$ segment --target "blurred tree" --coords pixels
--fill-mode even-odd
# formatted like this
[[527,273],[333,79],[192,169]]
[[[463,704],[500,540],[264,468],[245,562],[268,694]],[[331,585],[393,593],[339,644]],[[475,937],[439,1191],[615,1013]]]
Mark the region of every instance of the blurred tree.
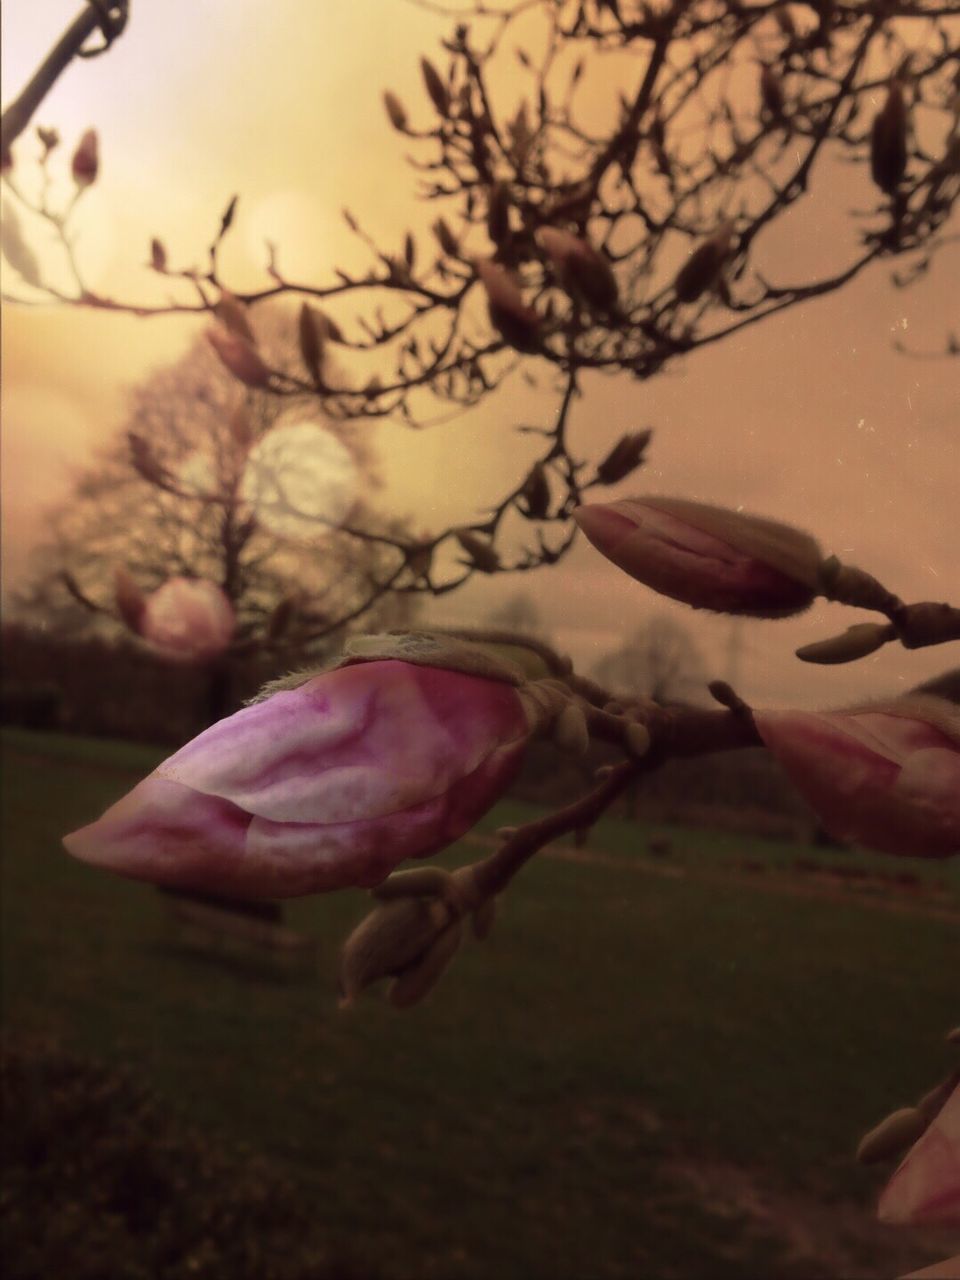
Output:
[[668,616],[653,616],[634,631],[617,650],[600,659],[590,673],[603,686],[619,696],[646,697],[661,703],[689,703],[703,700],[708,675],[705,661],[696,643],[684,626]]
[[[279,400],[264,392],[239,386],[201,339],[175,364],[154,374],[133,391],[126,425],[77,481],[72,497],[50,516],[50,538],[37,551],[36,576],[15,602],[16,616],[73,635],[111,631],[117,620],[114,573],[122,567],[146,593],[175,576],[206,579],[219,585],[234,607],[238,623],[231,652],[272,651],[279,665],[294,665],[335,648],[354,615],[364,615],[367,629],[406,624],[416,613],[415,597],[384,592],[384,550],[405,536],[401,522],[378,519],[368,505],[379,484],[373,455],[356,428],[325,420],[314,400]],[[282,365],[290,327],[283,313],[260,310],[257,341]],[[212,664],[210,720],[225,713],[225,662]],[[341,524],[358,516],[371,536],[360,539],[343,534]],[[338,630],[317,641],[315,634],[331,617],[339,620]]]
[[510,631],[547,639],[540,609],[529,594],[519,590],[507,597],[503,604],[490,614],[489,623],[492,628]]

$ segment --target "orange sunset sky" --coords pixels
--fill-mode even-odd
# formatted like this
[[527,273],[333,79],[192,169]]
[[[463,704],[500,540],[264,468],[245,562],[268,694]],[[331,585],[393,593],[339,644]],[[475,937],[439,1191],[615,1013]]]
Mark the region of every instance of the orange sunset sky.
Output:
[[[332,278],[332,267],[366,265],[339,212],[348,205],[384,247],[398,249],[406,227],[424,234],[437,209],[417,204],[402,141],[386,122],[380,94],[388,86],[404,99],[415,121],[430,118],[417,64],[422,53],[443,60],[437,45],[451,21],[401,0],[134,0],[129,28],[107,56],[71,65],[34,119],[61,131],[67,154],[88,125],[100,133],[102,175],[82,203],[79,252],[93,286],[129,299],[156,300],[164,294],[145,266],[150,236],[161,236],[173,261],[200,261],[229,195],[241,194],[236,223],[223,256],[224,276],[238,290],[265,285],[263,239],[275,240],[286,275],[316,283]],[[574,446],[597,458],[625,431],[648,425],[656,430],[647,466],[624,489],[682,495],[771,515],[811,530],[828,550],[871,571],[905,599],[960,599],[960,392],[957,360],[914,360],[893,351],[896,336],[917,350],[935,351],[960,324],[954,298],[960,255],[955,248],[912,290],[896,290],[882,264],[833,297],[813,302],[697,353],[644,385],[624,378],[589,381],[572,419]],[[22,582],[49,504],[64,500],[75,470],[122,425],[125,390],[150,370],[175,359],[204,327],[202,319],[112,316],[66,307],[6,306],[3,327],[3,580],[6,593]],[[469,518],[519,474],[513,424],[548,420],[555,401],[535,396],[518,382],[465,419],[415,435],[394,422],[373,427],[391,504],[426,528]],[[715,675],[726,676],[730,622],[657,599],[580,543],[560,566],[537,574],[483,581],[449,598],[431,617],[473,624],[520,586],[534,598],[548,631],[586,667],[652,612],[676,616],[696,634]],[[957,663],[956,645],[907,654],[892,646],[851,667],[808,668],[791,656],[796,647],[841,630],[864,616],[823,602],[797,620],[744,624],[737,687],[750,701],[824,706],[901,689]],[[764,243],[765,262],[791,280],[826,273],[846,258],[852,208],[869,208],[875,199],[864,167],[836,169]],[[3,98],[8,102],[77,10],[75,0],[8,0],[3,11]],[[615,85],[600,81],[591,90],[598,117],[615,109]],[[497,90],[506,105],[522,88],[511,56]],[[56,250],[20,217],[42,262],[57,272]],[[27,169],[37,147],[31,130],[15,147],[16,166]],[[16,274],[7,270],[4,291],[16,292]],[[628,86],[638,68],[622,67]]]

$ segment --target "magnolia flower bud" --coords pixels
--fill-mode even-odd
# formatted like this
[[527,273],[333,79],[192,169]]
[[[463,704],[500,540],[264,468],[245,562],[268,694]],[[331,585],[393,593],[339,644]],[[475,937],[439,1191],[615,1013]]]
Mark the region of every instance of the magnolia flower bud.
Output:
[[397,1008],[406,1008],[418,1003],[433,989],[457,952],[462,939],[463,929],[461,920],[455,920],[437,935],[416,962],[397,975],[389,991],[390,1002]]
[[315,385],[319,387],[323,382],[322,373],[323,341],[313,309],[307,303],[303,303],[299,315],[298,329],[300,350],[305,365]]
[[544,466],[542,462],[538,462],[531,468],[518,495],[525,501],[525,514],[531,519],[544,519],[549,512],[551,501],[551,493]]
[[60,140],[59,132],[56,129],[37,126],[36,132],[39,140],[43,148],[43,156],[44,160],[59,144]]
[[150,265],[153,270],[163,274],[166,270],[167,264],[167,257],[165,248],[162,242],[157,238],[152,238],[150,248],[151,258]]
[[646,448],[652,437],[652,430],[646,429],[638,432],[629,433],[620,439],[610,452],[597,467],[596,480],[603,484],[611,485],[625,478],[641,465]]
[[499,569],[500,565],[499,555],[491,544],[477,536],[468,530],[461,530],[456,533],[457,540],[469,557],[473,566],[485,573],[494,573]]
[[510,231],[509,211],[510,207],[510,195],[506,183],[498,182],[491,188],[488,199],[487,222],[487,229],[489,237],[495,244],[500,245],[507,239]]
[[450,913],[442,903],[435,899],[404,897],[379,906],[365,918],[344,943],[339,960],[338,984],[343,1004],[350,1003],[363,991],[377,981],[396,975],[417,962],[450,924]]
[[176,577],[167,581],[156,591],[145,598],[136,629],[142,638],[168,658],[181,661],[203,661],[222,654],[230,644],[236,623],[233,606],[220,588],[210,581]]
[[762,105],[769,115],[776,121],[784,120],[785,98],[782,81],[775,71],[769,65],[763,65],[760,74],[760,89]]
[[675,278],[674,287],[677,298],[681,303],[691,303],[700,298],[705,291],[715,284],[731,250],[733,231],[731,223],[725,223],[716,234],[698,247],[690,256]]
[[224,288],[214,309],[214,315],[230,333],[244,340],[252,346],[256,347],[256,337],[249,320],[246,306],[233,294]]
[[[393,658],[352,659],[340,667],[290,683],[206,730],[165,762],[98,821],[66,838],[66,849],[76,857],[130,877],[181,888],[247,897],[291,897],[343,888],[375,886],[405,859],[428,857],[461,837],[497,800],[516,775],[533,728],[518,684],[506,679]],[[463,660],[495,673],[500,666],[461,643]],[[393,639],[402,653],[402,637],[377,637],[381,644]],[[432,651],[426,636],[420,650],[425,660]],[[411,962],[421,951],[424,940],[405,959]]]
[[940,1112],[910,1150],[881,1195],[878,1207],[879,1221],[894,1224],[936,1224],[960,1226],[960,1084]]
[[432,228],[444,253],[452,257],[459,256],[459,244],[444,219],[440,217],[434,223]]
[[524,304],[520,290],[512,274],[504,266],[489,260],[479,259],[473,264],[487,295],[489,316],[492,323],[507,343],[519,351],[532,352],[540,350],[539,318],[534,310]]
[[856,660],[875,652],[896,635],[890,624],[861,623],[852,625],[842,634],[832,638],[804,646],[796,650],[796,656],[803,661],[821,664],[838,664]]
[[421,69],[426,89],[433,104],[441,116],[448,116],[450,104],[448,90],[441,77],[429,60],[424,57],[421,60]]
[[673,498],[648,497],[580,507],[573,516],[592,544],[626,573],[666,596],[697,607],[728,613],[761,617],[785,617],[802,611],[815,599],[820,552],[813,539],[789,526],[704,504]]
[[88,129],[84,133],[73,155],[71,163],[72,176],[78,188],[85,188],[91,185],[97,178],[99,165],[98,158],[98,140],[96,130]]
[[907,159],[907,112],[901,86],[894,80],[890,86],[885,104],[873,121],[871,139],[871,174],[876,185],[887,194],[893,194],[904,175]]
[[156,457],[151,446],[147,440],[135,432],[128,432],[127,437],[131,453],[131,464],[136,472],[149,483],[161,488],[167,486],[171,479],[170,473]]
[[390,90],[384,92],[383,99],[384,105],[391,123],[395,129],[401,132],[407,132],[407,117],[405,109],[399,98]]
[[543,227],[537,234],[538,240],[557,271],[564,287],[572,296],[581,298],[592,308],[601,312],[608,312],[616,307],[618,300],[618,288],[615,275],[607,258],[586,241],[567,231],[551,227]]
[[246,385],[255,388],[265,387],[270,381],[271,371],[251,344],[227,329],[216,327],[208,329],[206,335],[208,340],[223,364],[231,374]]
[[913,695],[893,702],[836,712],[754,711],[754,720],[761,738],[817,814],[823,826],[834,836],[883,852],[906,856],[945,857],[960,853],[960,708],[945,700],[923,695]]

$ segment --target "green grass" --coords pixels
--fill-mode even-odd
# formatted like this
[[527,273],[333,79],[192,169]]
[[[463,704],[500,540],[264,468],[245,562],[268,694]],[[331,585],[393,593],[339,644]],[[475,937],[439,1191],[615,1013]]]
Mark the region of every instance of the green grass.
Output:
[[[9,1026],[54,1034],[78,1051],[130,1064],[191,1123],[257,1149],[297,1177],[332,1245],[361,1242],[389,1277],[556,1277],[812,1275],[809,1262],[792,1270],[775,1240],[743,1236],[739,1220],[708,1209],[665,1177],[663,1158],[678,1152],[746,1166],[764,1187],[869,1204],[879,1180],[850,1163],[857,1136],[892,1108],[910,1100],[944,1074],[948,1061],[939,1038],[957,1019],[958,931],[950,919],[878,910],[855,900],[815,900],[698,878],[696,868],[764,844],[765,856],[794,858],[798,847],[674,831],[688,873],[682,880],[544,858],[525,870],[507,896],[491,940],[465,949],[429,1003],[403,1015],[370,998],[346,1013],[337,1010],[332,981],[339,943],[368,906],[363,894],[347,893],[290,904],[289,922],[319,938],[319,974],[297,982],[267,969],[184,952],[169,943],[161,895],[73,862],[60,850],[60,836],[98,815],[164,754],[139,747],[13,732],[4,734],[3,1001]],[[630,854],[650,831],[608,820],[591,843],[608,852]],[[523,808],[509,802],[488,818],[487,827],[516,821]],[[883,1275],[890,1258],[879,1253],[863,1275]]]

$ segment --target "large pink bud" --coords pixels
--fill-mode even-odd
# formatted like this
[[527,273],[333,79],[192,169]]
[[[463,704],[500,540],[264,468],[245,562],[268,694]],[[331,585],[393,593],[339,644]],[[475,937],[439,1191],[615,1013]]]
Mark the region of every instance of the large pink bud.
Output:
[[517,686],[500,680],[388,658],[343,666],[281,691],[212,726],[170,758],[96,822],[67,837],[64,845],[74,856],[131,877],[165,885],[251,897],[288,897],[380,882],[404,859],[427,857],[459,838],[490,808],[516,774],[531,727]]
[[144,640],[163,651],[166,656],[186,661],[210,659],[223,652],[229,646],[236,624],[235,614],[231,603],[222,590],[210,581],[174,577],[144,599],[136,628]]
[[957,1086],[940,1111],[900,1164],[881,1196],[877,1213],[881,1221],[893,1224],[951,1224],[960,1226],[960,1086]]
[[696,607],[727,613],[771,618],[789,616],[808,608],[816,593],[820,551],[813,538],[787,525],[704,504],[677,498],[646,497],[580,507],[573,515],[592,544],[622,570],[659,593]]
[[889,704],[846,711],[816,713],[757,711],[753,716],[762,739],[818,815],[825,828],[839,838],[890,854],[943,857],[960,854],[960,710],[945,700],[917,695]]

